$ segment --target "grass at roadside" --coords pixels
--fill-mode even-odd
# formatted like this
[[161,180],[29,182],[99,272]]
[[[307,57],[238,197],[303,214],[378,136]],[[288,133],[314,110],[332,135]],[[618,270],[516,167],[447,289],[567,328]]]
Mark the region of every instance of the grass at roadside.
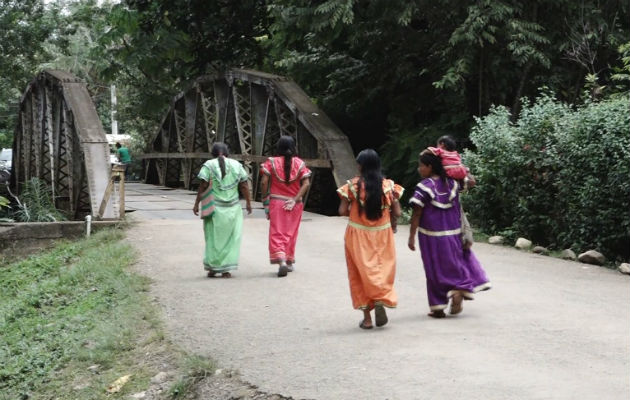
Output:
[[[0,269],[0,399],[106,399],[128,398],[130,394],[146,390],[150,385],[150,379],[166,365],[180,364],[185,356],[171,348],[165,339],[156,309],[147,295],[149,280],[129,271],[136,257],[131,247],[123,241],[124,233],[119,230],[105,230],[83,240],[61,244],[52,250]],[[110,384],[126,374],[132,376],[118,393],[108,394],[106,390]]]

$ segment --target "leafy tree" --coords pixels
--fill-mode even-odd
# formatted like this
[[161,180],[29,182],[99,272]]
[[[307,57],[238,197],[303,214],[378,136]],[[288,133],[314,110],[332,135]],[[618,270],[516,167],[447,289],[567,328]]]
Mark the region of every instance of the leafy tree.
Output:
[[263,54],[256,38],[266,34],[266,10],[264,1],[250,0],[237,2],[226,0],[178,0],[164,1],[128,0],[112,7],[108,22],[111,28],[101,36],[97,55],[109,63],[99,71],[105,79],[116,81],[123,89],[119,103],[119,117],[134,131],[146,138],[151,137],[155,131],[157,123],[168,106],[172,97],[188,83],[201,75],[213,73],[227,66],[245,66],[255,68],[262,63]]
[[58,5],[52,4],[46,6],[42,0],[0,0],[0,55],[0,99],[0,135],[4,137],[3,146],[8,142],[12,142],[13,132],[15,128],[20,96],[22,92],[38,71],[40,64],[48,60],[51,56],[46,47],[46,43],[55,40],[63,44],[58,35],[60,14]]

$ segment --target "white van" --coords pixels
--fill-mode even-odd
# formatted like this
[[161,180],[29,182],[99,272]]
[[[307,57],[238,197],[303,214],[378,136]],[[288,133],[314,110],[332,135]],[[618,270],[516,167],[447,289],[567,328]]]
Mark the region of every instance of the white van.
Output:
[[7,169],[11,169],[12,163],[12,149],[10,148],[3,148],[0,152],[0,168]]

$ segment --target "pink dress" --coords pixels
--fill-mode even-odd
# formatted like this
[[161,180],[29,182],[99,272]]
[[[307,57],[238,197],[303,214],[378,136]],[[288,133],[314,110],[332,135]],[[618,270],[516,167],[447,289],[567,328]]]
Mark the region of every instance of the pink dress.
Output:
[[463,165],[460,157],[457,151],[448,151],[440,148],[430,147],[428,149],[435,155],[441,158],[442,164],[445,169],[446,174],[450,177],[457,180],[462,180],[467,176],[468,172],[468,168]]
[[302,202],[296,203],[295,207],[289,211],[282,209],[285,201],[296,196],[300,189],[302,180],[311,176],[312,172],[307,168],[305,162],[297,157],[292,157],[292,163],[288,184],[285,180],[284,165],[284,156],[272,157],[262,164],[260,169],[261,173],[269,176],[269,194],[263,199],[263,203],[268,210],[270,222],[269,237],[269,243],[270,263],[277,264],[282,262],[295,263],[295,247],[304,206]]

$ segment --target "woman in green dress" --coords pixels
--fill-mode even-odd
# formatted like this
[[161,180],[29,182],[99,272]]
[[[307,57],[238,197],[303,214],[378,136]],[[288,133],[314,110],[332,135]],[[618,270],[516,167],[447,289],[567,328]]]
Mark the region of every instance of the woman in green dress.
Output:
[[205,241],[204,269],[208,271],[208,277],[213,277],[218,273],[227,278],[232,277],[229,271],[237,269],[240,250],[243,216],[238,194],[239,190],[245,199],[248,214],[252,213],[248,183],[248,175],[243,167],[238,161],[228,158],[228,147],[223,143],[218,142],[213,145],[211,153],[214,158],[205,162],[201,168],[198,177],[201,181],[193,209],[194,215],[199,215],[201,203],[201,216],[203,222]]

